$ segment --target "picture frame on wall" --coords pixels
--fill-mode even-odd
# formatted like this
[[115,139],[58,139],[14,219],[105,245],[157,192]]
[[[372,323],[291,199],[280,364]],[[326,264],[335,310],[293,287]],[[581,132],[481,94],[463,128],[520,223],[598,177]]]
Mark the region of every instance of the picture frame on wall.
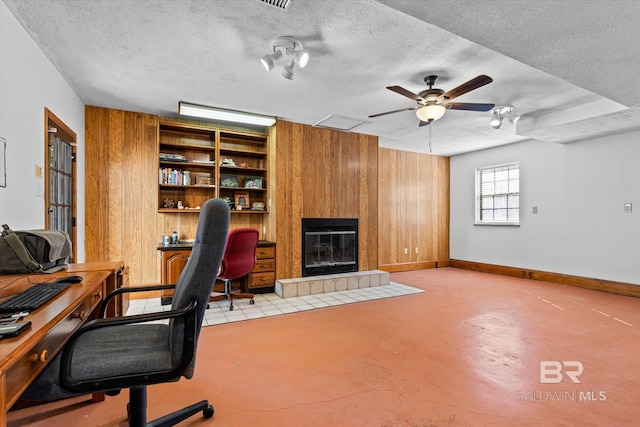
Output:
[[235,192],[234,195],[234,205],[236,209],[236,210],[249,209],[250,209],[250,204],[249,193],[247,192]]

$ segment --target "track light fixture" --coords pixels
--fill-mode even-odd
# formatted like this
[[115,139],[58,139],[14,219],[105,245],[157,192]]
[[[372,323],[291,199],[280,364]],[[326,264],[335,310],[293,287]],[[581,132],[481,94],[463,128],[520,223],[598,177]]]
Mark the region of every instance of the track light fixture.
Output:
[[302,69],[307,65],[309,58],[309,54],[304,49],[302,43],[298,40],[288,36],[281,36],[272,41],[271,45],[273,52],[265,55],[261,57],[261,62],[267,71],[271,71],[275,66],[278,60],[285,55],[288,59],[287,63],[283,68],[281,75],[289,80],[293,80],[296,65]]
[[514,110],[512,106],[501,106],[495,107],[492,111],[492,116],[490,120],[490,124],[494,129],[498,129],[501,127],[503,119],[506,117],[511,123],[515,124],[519,120],[520,116],[512,111]]

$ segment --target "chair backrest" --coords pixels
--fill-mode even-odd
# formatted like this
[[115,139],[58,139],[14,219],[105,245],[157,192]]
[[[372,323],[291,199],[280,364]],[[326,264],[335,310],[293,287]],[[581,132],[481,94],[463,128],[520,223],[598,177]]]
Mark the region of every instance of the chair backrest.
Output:
[[258,230],[251,228],[238,228],[230,231],[227,240],[222,261],[222,268],[218,276],[219,279],[233,279],[241,277],[249,273],[255,267],[255,252],[258,242],[259,234]]
[[[203,204],[200,212],[195,239],[190,256],[177,282],[172,300],[172,309],[180,309],[188,307],[193,301],[197,301],[197,325],[196,340],[199,335],[207,303],[215,282],[216,275],[220,266],[227,238],[230,216],[230,210],[228,205],[223,199],[210,199]],[[173,358],[179,358],[183,339],[183,332],[181,320],[172,320],[173,324],[172,340]],[[189,379],[193,374],[194,360],[183,375]]]

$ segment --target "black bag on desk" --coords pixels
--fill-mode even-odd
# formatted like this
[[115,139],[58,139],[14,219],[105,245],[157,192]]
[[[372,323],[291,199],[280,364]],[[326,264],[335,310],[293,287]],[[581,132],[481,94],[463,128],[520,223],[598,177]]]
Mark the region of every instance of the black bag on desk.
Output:
[[0,239],[0,274],[17,274],[38,272],[51,273],[65,269],[72,254],[71,242],[67,234],[61,231],[51,230],[12,231],[5,223]]

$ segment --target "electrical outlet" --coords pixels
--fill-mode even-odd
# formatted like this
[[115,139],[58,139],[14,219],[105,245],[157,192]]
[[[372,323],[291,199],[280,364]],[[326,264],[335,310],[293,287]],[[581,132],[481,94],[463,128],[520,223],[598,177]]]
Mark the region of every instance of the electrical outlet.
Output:
[[624,213],[631,213],[632,211],[632,203],[624,203]]
[[418,247],[415,247],[415,252],[417,255],[418,251]]
[[538,208],[537,206],[533,206],[532,209],[532,214],[538,214]]
[[408,254],[408,248],[404,248],[404,254]]

